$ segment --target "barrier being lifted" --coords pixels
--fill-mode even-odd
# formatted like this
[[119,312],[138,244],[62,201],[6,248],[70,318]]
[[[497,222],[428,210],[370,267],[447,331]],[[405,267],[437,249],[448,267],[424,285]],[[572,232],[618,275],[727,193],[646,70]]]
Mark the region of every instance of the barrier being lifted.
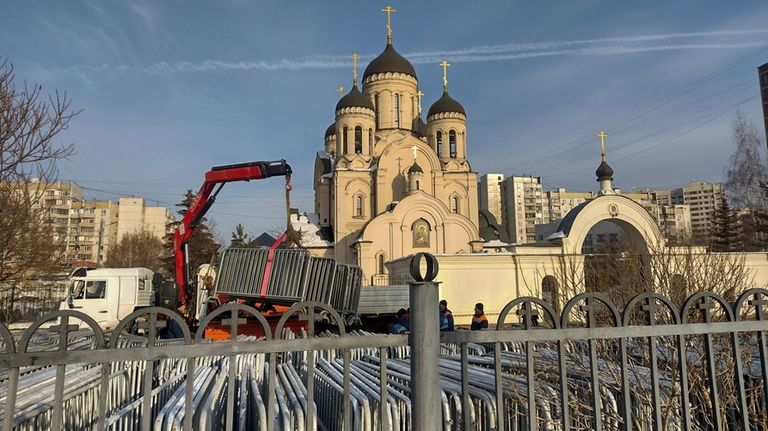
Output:
[[215,293],[238,297],[265,300],[275,304],[289,305],[297,302],[314,301],[330,305],[342,315],[356,315],[357,311],[362,280],[362,270],[357,266],[337,263],[334,259],[314,256],[303,250],[282,249],[274,251],[271,263],[271,269],[267,271],[270,258],[269,250],[253,248],[241,248],[229,247],[221,252],[215,285]]

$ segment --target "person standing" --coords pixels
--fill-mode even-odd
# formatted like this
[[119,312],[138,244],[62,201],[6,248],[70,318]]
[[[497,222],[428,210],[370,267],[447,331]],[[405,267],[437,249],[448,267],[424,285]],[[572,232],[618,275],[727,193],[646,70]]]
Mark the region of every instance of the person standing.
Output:
[[447,307],[447,301],[443,299],[439,304],[441,314],[445,317],[446,323],[445,327],[442,326],[443,321],[441,318],[441,326],[440,331],[454,331],[454,319],[451,311]]
[[480,330],[488,328],[488,321],[484,313],[484,305],[481,303],[477,303],[474,310],[474,314],[471,325],[471,330]]
[[406,310],[401,308],[398,311],[396,315],[397,317],[395,323],[392,325],[391,332],[395,334],[401,334],[409,332],[409,321],[410,315]]

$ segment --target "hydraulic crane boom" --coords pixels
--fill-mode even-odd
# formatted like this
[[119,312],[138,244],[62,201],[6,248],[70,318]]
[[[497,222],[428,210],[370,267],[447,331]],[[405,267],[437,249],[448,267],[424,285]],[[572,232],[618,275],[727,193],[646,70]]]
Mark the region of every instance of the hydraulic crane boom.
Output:
[[195,228],[214,202],[217,195],[225,183],[239,181],[247,181],[268,178],[274,176],[284,176],[289,180],[292,173],[291,167],[283,160],[277,161],[259,161],[247,163],[214,167],[205,174],[205,181],[194,198],[182,220],[174,232],[173,238],[176,278],[179,299],[182,304],[188,304],[189,296],[189,282],[190,278],[187,248],[187,242],[190,238]]

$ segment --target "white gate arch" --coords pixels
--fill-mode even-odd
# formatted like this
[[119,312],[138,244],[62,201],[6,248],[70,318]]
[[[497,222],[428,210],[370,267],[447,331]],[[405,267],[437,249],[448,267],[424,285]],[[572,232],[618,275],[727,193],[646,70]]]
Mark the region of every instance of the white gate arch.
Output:
[[663,245],[664,239],[655,221],[648,211],[639,204],[626,196],[618,195],[603,195],[574,207],[562,220],[557,230],[562,236],[563,253],[572,255],[581,254],[581,247],[590,229],[601,221],[610,221],[621,227],[626,233],[630,242],[640,250],[650,252]]

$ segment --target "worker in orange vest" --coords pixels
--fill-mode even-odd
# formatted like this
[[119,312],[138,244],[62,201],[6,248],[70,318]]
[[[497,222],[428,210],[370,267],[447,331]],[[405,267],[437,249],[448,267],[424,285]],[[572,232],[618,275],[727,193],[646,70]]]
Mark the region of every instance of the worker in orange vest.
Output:
[[488,321],[484,313],[484,305],[481,303],[477,303],[474,310],[474,314],[471,325],[471,330],[480,330],[488,328]]

